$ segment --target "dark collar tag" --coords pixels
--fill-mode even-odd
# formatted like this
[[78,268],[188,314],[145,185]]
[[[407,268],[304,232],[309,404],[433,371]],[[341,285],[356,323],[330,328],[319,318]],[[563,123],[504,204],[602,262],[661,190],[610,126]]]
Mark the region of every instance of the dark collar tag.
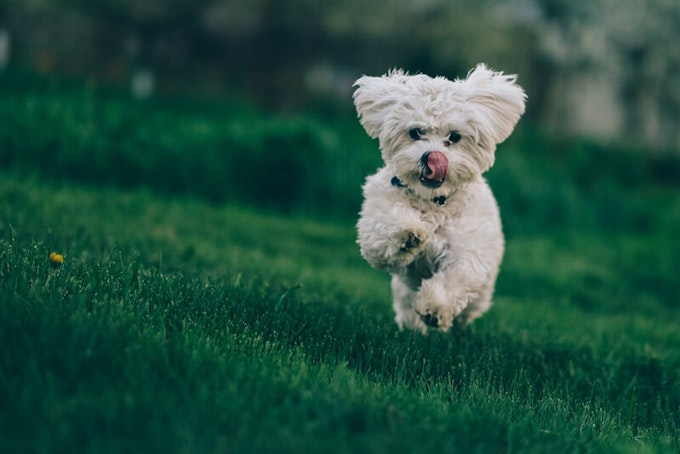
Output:
[[404,188],[406,187],[397,176],[394,176],[391,180],[391,184],[396,187],[400,188]]

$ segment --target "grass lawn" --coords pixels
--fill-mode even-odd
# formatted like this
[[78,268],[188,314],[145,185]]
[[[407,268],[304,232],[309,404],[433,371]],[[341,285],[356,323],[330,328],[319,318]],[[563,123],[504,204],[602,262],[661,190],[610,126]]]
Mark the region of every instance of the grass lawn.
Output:
[[[546,233],[510,234],[493,309],[461,336],[400,332],[392,320],[387,275],[370,269],[359,256],[352,221],[325,221],[210,203],[192,197],[161,195],[142,189],[119,190],[3,171],[0,182],[0,452],[677,452],[680,448],[680,319],[677,315],[680,255],[676,235],[680,217],[676,189],[645,193],[651,227],[644,229],[565,229]],[[50,264],[50,251],[65,255],[62,265]]]
[[[497,164],[487,175],[500,204],[508,244],[492,310],[461,335],[400,333],[393,320],[387,275],[369,268],[359,255],[354,225],[363,177],[379,165],[379,152],[350,113],[343,121],[309,114],[283,118],[261,114],[246,106],[154,101],[140,104],[117,94],[14,76],[0,73],[0,453],[105,452],[397,452],[676,453],[680,451],[680,242],[680,157],[544,136],[525,123],[497,153]],[[64,256],[61,264],[50,261],[52,251]]]

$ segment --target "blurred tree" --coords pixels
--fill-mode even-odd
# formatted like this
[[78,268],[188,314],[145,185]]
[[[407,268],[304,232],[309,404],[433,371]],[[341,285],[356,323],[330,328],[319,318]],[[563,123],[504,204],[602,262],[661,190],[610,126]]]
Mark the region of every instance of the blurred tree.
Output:
[[142,74],[143,87],[158,85],[163,91],[177,86],[184,90],[226,90],[244,94],[273,109],[288,109],[308,105],[311,96],[334,95],[349,107],[352,80],[360,74],[380,74],[395,66],[409,71],[460,77],[479,61],[510,73],[518,73],[530,96],[528,115],[559,132],[639,140],[654,146],[680,149],[680,133],[676,126],[680,118],[680,3],[676,0],[593,0],[589,2],[562,0],[388,0],[373,2],[354,0],[136,0],[4,0],[0,5],[0,29],[4,24],[11,39],[12,64],[31,66],[41,71],[76,75],[118,84],[128,83],[134,74]]
[[680,120],[680,80],[676,77],[680,70],[680,2],[673,0],[638,1],[634,0],[594,0],[590,2],[571,2],[567,0],[539,0],[543,18],[537,25],[543,64],[542,69],[551,81],[550,92],[542,109],[547,115],[548,123],[555,129],[605,136],[618,136],[630,141],[649,144],[655,147],[680,148],[680,132],[676,126]]
[[680,121],[680,40],[680,2],[673,0],[659,0],[643,2],[632,0],[602,0],[601,18],[608,32],[608,52],[613,55],[611,71],[621,75],[620,98],[624,115],[623,130],[632,133],[630,138],[657,146],[680,146],[680,131],[677,126]]
[[9,61],[10,54],[11,40],[11,35],[6,23],[7,21],[5,8],[6,8],[4,4],[0,4],[0,71],[4,69],[7,65]]
[[123,55],[135,72],[143,71],[148,74],[158,71],[169,73],[189,70],[201,47],[196,46],[196,36],[200,34],[200,15],[204,8],[213,2],[209,0],[146,0],[142,2],[130,0],[67,0],[69,5],[97,21],[100,36],[96,45],[105,59],[113,55]]

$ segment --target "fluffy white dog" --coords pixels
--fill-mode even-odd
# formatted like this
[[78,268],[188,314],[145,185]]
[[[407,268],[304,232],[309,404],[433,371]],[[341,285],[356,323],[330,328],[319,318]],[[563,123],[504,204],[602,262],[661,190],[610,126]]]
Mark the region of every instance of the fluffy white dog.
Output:
[[525,108],[526,94],[516,83],[516,76],[493,71],[481,63],[462,81],[422,75],[409,75],[398,69],[380,77],[360,77],[355,84],[354,101],[361,123],[371,138],[378,138],[384,166],[366,180],[363,190],[365,198],[358,223],[358,240],[362,255],[373,267],[389,271],[392,275],[393,304],[399,326],[426,332],[429,326],[446,332],[455,324],[464,326],[488,310],[504,250],[504,241],[497,203],[482,174],[494,164],[496,146],[510,135]]

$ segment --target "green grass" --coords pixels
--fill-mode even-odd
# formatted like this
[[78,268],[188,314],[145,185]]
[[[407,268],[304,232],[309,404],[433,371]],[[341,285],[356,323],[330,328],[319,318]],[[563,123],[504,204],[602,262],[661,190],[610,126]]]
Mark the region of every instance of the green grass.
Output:
[[[0,75],[0,168],[9,168],[50,181],[66,179],[87,184],[128,188],[145,187],[156,193],[174,196],[192,195],[218,204],[237,204],[285,214],[322,216],[329,219],[354,220],[360,204],[362,180],[381,164],[377,144],[366,136],[351,110],[336,118],[311,114],[277,116],[256,111],[244,104],[204,103],[163,99],[144,103],[89,86],[62,86],[52,81],[41,81],[47,88],[36,90],[37,81],[24,86],[24,77],[18,80],[9,73]],[[511,214],[503,219],[508,234],[544,234],[567,228],[646,231],[654,224],[647,214],[649,191],[639,193],[629,189],[677,185],[680,180],[680,156],[669,154],[651,154],[641,150],[606,147],[587,140],[566,140],[541,134],[524,119],[509,141],[499,147],[496,166],[487,174],[502,208]],[[617,196],[622,189],[628,196]]]
[[66,178],[92,184],[107,183],[125,188],[143,185],[165,194],[190,194],[215,202],[238,202],[287,213],[316,211],[331,217],[352,215],[360,199],[360,185],[346,186],[347,181],[356,181],[378,166],[380,159],[369,139],[352,141],[349,150],[343,136],[362,137],[358,122],[344,122],[333,125],[309,115],[274,116],[256,112],[244,104],[221,106],[169,100],[145,103],[103,92],[92,87],[73,87],[39,91],[20,86],[8,76],[0,75],[0,166],[20,169],[52,179]]
[[[4,452],[224,451],[405,452],[451,451],[482,452],[675,452],[680,446],[678,421],[680,416],[680,328],[675,312],[677,245],[664,236],[653,240],[659,251],[649,251],[650,236],[578,234],[510,239],[494,308],[461,337],[434,334],[426,337],[398,331],[392,320],[386,275],[370,270],[357,254],[352,225],[264,215],[237,207],[214,207],[196,199],[158,197],[144,190],[126,191],[78,187],[69,183],[51,184],[4,174],[0,188],[0,342],[5,350],[0,359],[0,449]],[[65,263],[54,269],[47,258],[51,250],[65,253]]]
[[[379,164],[377,147],[362,132],[350,112],[344,120],[303,115],[285,118],[259,113],[243,105],[207,105],[166,101],[140,103],[92,88],[56,85],[37,90],[35,80],[24,83],[0,74],[0,432],[0,452],[678,452],[680,448],[680,322],[677,316],[680,260],[680,159],[672,155],[653,155],[584,141],[545,137],[527,124],[498,152],[496,166],[487,175],[500,204],[508,245],[492,310],[461,336],[399,332],[393,320],[387,275],[369,268],[359,255],[354,226],[363,177]],[[51,266],[48,256],[53,250],[66,256],[62,266]]]

